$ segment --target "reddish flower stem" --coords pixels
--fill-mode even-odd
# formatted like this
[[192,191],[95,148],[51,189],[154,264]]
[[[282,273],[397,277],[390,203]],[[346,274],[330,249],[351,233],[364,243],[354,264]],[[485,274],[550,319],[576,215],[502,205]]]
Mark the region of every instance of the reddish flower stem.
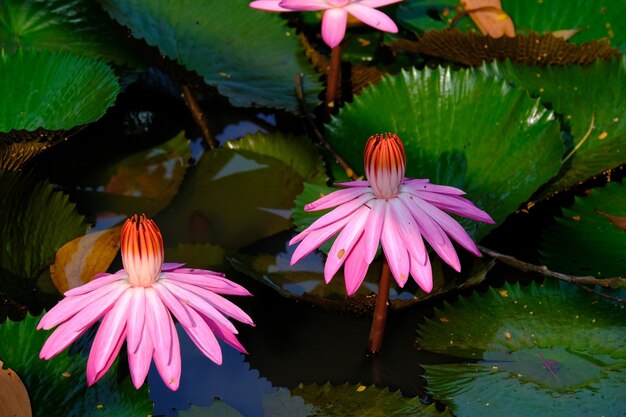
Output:
[[341,53],[340,44],[331,49],[330,67],[327,79],[326,106],[329,114],[333,113],[335,108],[336,102],[335,104],[341,73]]
[[390,270],[386,259],[383,258],[383,264],[380,278],[373,319],[369,340],[368,351],[373,354],[380,352],[382,348],[383,339],[386,319],[390,285]]

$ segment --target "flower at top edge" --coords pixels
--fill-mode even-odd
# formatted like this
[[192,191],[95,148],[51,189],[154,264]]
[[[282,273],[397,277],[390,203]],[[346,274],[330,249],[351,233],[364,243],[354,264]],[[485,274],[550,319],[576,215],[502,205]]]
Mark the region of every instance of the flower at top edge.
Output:
[[253,320],[238,307],[219,294],[251,296],[245,288],[225,278],[223,274],[206,270],[183,268],[183,264],[163,264],[164,252],[161,234],[156,224],[145,216],[135,215],[124,222],[120,238],[123,269],[113,274],[104,273],[96,275],[91,282],[65,292],[65,298],[42,317],[37,328],[47,330],[59,326],[48,338],[41,350],[40,357],[47,360],[55,356],[68,347],[98,321],[102,319],[92,345],[87,364],[87,382],[91,386],[105,374],[113,363],[125,340],[132,383],[137,388],[141,387],[147,375],[152,359],[154,359],[158,372],[169,389],[176,390],[179,386],[181,371],[181,359],[178,335],[172,317],[172,313],[202,353],[217,364],[222,363],[222,353],[216,335],[241,352],[247,353],[235,336],[238,332],[228,317],[253,326]]
[[348,296],[352,295],[362,283],[370,264],[375,257],[380,243],[392,274],[399,286],[403,288],[410,274],[424,292],[430,292],[433,286],[431,265],[424,239],[444,261],[458,272],[462,267],[450,238],[477,257],[482,255],[461,225],[446,212],[482,222],[495,223],[489,215],[461,196],[465,192],[454,187],[431,184],[428,179],[405,179],[406,156],[402,142],[397,135],[388,133],[371,136],[365,146],[365,173],[368,180],[337,184],[345,188],[333,192],[305,206],[305,211],[315,211],[333,208],[292,239],[290,245],[299,243],[291,258],[292,265],[333,237],[338,234],[328,254],[324,270],[325,279],[328,284],[343,264]]
[[276,12],[309,11],[325,10],[322,20],[322,37],[325,43],[332,48],[340,44],[344,37],[349,15],[378,30],[394,33],[398,33],[398,28],[391,18],[376,9],[384,6],[402,1],[403,0],[258,0],[250,3],[250,7],[257,9]]

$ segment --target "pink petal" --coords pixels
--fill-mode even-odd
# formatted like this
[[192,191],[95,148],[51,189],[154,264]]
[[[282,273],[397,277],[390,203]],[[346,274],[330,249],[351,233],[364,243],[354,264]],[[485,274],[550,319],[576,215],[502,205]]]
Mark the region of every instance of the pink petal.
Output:
[[322,37],[324,41],[329,47],[333,48],[340,44],[345,34],[347,22],[348,14],[344,9],[332,8],[325,11],[322,20]]
[[371,211],[364,229],[364,245],[365,261],[369,264],[373,261],[378,249],[384,220],[386,201],[377,199],[371,202]]
[[88,330],[88,326],[79,331],[75,331],[69,327],[67,323],[63,323],[48,337],[41,350],[39,356],[42,359],[47,360],[57,355],[68,347]]
[[185,263],[163,263],[162,268],[161,266],[161,271],[170,271],[176,269],[178,269],[185,265]]
[[204,275],[198,272],[203,270],[196,270],[192,273],[185,272],[181,272],[181,270],[175,270],[164,274],[164,278],[174,281],[195,285],[220,294],[247,296],[251,296],[252,294],[242,286],[225,278],[211,274]]
[[[426,239],[436,252],[445,262],[458,272],[460,272],[461,266],[455,249],[451,242],[444,231],[434,219],[420,207],[420,205],[415,203],[416,198],[402,192],[399,197],[398,203],[400,203],[406,214],[412,217],[418,225],[424,238]],[[410,242],[410,240],[407,241],[405,237],[405,242]]]
[[[422,237],[423,230],[410,212],[399,198],[395,198],[387,201],[395,220],[395,225],[408,251],[411,258],[423,265],[428,257],[426,248],[423,242]],[[442,239],[446,239],[445,235],[441,231]],[[436,224],[432,222],[435,226]]]
[[255,9],[267,11],[280,12],[288,12],[293,10],[283,8],[279,6],[280,0],[256,0],[258,1],[252,1],[249,6]]
[[[346,217],[324,228],[315,231],[307,235],[298,246],[292,255],[290,264],[293,265],[305,256],[309,254],[319,247],[333,236],[348,223],[351,217]],[[298,241],[299,235],[296,235],[289,243],[290,246]],[[301,234],[307,231],[305,230]]]
[[154,346],[155,354],[158,352],[162,365],[169,365],[172,360],[173,354],[173,342],[175,335],[172,334],[170,323],[173,325],[172,319],[170,315],[159,296],[158,292],[154,289],[149,287],[145,289],[146,301],[146,329],[149,333]]
[[410,272],[414,279],[421,289],[427,293],[431,292],[433,287],[432,272],[431,264],[428,255],[426,257],[426,263],[423,265],[411,258],[411,265]]
[[190,308],[175,295],[171,293],[167,287],[161,284],[161,281],[160,281],[152,285],[152,287],[158,294],[161,300],[181,324],[185,327],[193,327],[197,324],[193,320],[189,312]]
[[[169,326],[167,333],[171,335],[171,340],[170,351],[168,352],[159,350],[155,343],[154,358],[157,369],[162,379],[165,383],[167,387],[173,391],[177,390],[179,386],[182,367],[181,363],[180,344],[175,326],[168,313],[168,318],[167,323],[163,323],[163,326]],[[169,352],[170,361],[167,358]]]
[[160,284],[164,286],[176,297],[182,302],[191,306],[199,312],[212,319],[219,322],[234,333],[238,333],[233,324],[220,312],[204,299],[193,292],[186,289],[179,285],[174,284],[165,280],[161,280]]
[[390,18],[385,14],[375,9],[359,3],[352,3],[344,8],[347,12],[368,25],[373,27],[379,30],[394,33],[398,33],[398,28],[391,18]]
[[447,234],[464,248],[476,256],[482,256],[482,255],[471,238],[458,222],[446,213],[434,206],[418,198],[413,198],[412,201],[417,205],[435,221],[436,221]]
[[91,281],[85,284],[75,288],[69,290],[64,293],[65,296],[68,297],[76,296],[88,293],[96,290],[104,286],[106,286],[118,280],[124,279],[123,274],[115,273],[117,274],[106,274],[99,278],[95,278]]
[[129,368],[133,385],[138,389],[142,386],[148,373],[152,359],[154,348],[149,331],[144,331],[140,340],[135,350],[127,349]]
[[128,310],[127,321],[127,350],[130,352],[136,352],[144,334],[149,332],[144,332],[145,322],[145,312],[146,308],[145,291],[144,287],[134,287],[128,290],[132,295],[132,299]]
[[406,179],[403,183],[405,188],[406,186],[408,191],[422,192],[421,191],[438,193],[452,195],[463,195],[466,193],[464,191],[454,187],[448,186],[439,185],[431,184],[422,180],[416,179]]
[[[95,361],[98,357],[98,352],[94,353],[93,346],[88,359],[86,373],[88,386],[92,386],[96,382],[110,369],[120,351],[126,335],[126,331],[125,328],[119,336],[117,341],[110,354],[108,359],[100,370],[96,371],[94,364]],[[94,341],[94,346],[100,333],[98,332]]]
[[287,8],[293,11],[309,11],[322,10],[327,9],[331,7],[326,0],[283,0],[279,2],[281,7]]
[[332,278],[345,261],[347,257],[351,252],[358,239],[362,236],[363,232],[370,210],[368,207],[363,206],[355,212],[350,221],[344,228],[335,241],[330,250],[325,264],[324,273],[326,283],[330,282]]
[[381,237],[381,241],[384,253],[393,276],[400,287],[404,286],[408,278],[410,266],[409,255],[395,223],[395,220],[389,204],[387,204],[384,222]]
[[93,343],[90,354],[90,360],[93,355],[93,365],[95,373],[99,374],[106,366],[110,360],[123,333],[126,333],[126,325],[129,308],[129,303],[132,298],[133,291],[126,291],[120,298],[110,311],[104,316]]
[[[194,310],[190,308],[189,313],[197,325],[194,327],[183,327],[194,343],[202,353],[214,362],[219,365],[222,363],[222,354],[220,346],[213,332],[201,315]],[[212,321],[209,318],[208,321]]]
[[220,324],[211,320],[208,318],[204,317],[206,322],[211,329],[216,335],[222,339],[228,344],[239,351],[245,354],[249,353],[246,350],[233,333]]
[[365,205],[369,201],[375,198],[373,194],[367,193],[350,201],[343,203],[330,212],[324,215],[307,227],[309,233],[322,228],[328,225],[344,218],[352,214],[359,208]]
[[412,194],[426,201],[443,210],[473,220],[492,224],[496,224],[491,217],[484,211],[478,208],[470,201],[462,197],[437,193],[421,192],[413,192]]
[[371,187],[368,181],[366,180],[355,180],[348,182],[336,183],[333,185],[344,187],[357,187],[370,188],[370,192],[371,191]]
[[362,283],[366,275],[369,265],[365,257],[365,239],[363,235],[359,240],[346,260],[344,271],[347,295],[350,296],[355,293]]
[[65,321],[70,320],[73,316],[77,314],[94,303],[98,304],[100,299],[111,298],[116,298],[127,288],[127,284],[123,283],[117,284],[114,283],[107,286],[99,288],[90,293],[67,297],[62,300],[43,317],[38,324],[37,329],[44,329],[48,330]]
[[320,198],[314,202],[310,203],[305,206],[305,211],[315,211],[327,209],[338,206],[355,199],[367,193],[373,193],[369,187],[358,187],[360,188],[342,189],[338,190]]
[[212,292],[212,291],[199,287],[181,282],[171,282],[172,284],[185,289],[198,295],[222,313],[243,323],[253,325],[254,323],[248,314],[247,314],[240,308],[232,302],[221,296]]

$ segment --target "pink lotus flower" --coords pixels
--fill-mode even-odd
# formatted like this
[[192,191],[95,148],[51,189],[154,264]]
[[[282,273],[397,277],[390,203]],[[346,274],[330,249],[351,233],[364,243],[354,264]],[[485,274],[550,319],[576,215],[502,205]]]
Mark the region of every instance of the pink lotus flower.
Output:
[[184,264],[163,264],[164,254],[161,234],[155,223],[144,216],[135,215],[126,221],[121,232],[121,250],[124,269],[112,274],[98,274],[91,282],[66,292],[65,297],[41,319],[37,329],[49,329],[59,326],[48,338],[40,353],[41,359],[49,359],[58,354],[79,338],[87,329],[102,318],[89,355],[87,366],[87,380],[90,387],[108,371],[126,339],[129,367],[133,383],[137,389],[144,383],[153,357],[158,371],[166,385],[173,390],[178,389],[181,372],[181,360],[178,336],[171,314],[175,316],[198,348],[215,363],[221,364],[222,354],[216,335],[241,352],[247,353],[235,336],[237,331],[226,315],[246,324],[254,325],[251,318],[238,307],[218,294],[251,295],[248,291],[239,285],[226,279],[223,274],[197,269],[181,268]]
[[349,14],[368,25],[383,31],[397,33],[398,29],[395,23],[386,15],[374,8],[385,6],[403,0],[258,0],[250,3],[251,7],[262,10],[278,12],[325,10],[322,21],[322,38],[332,49],[341,42],[345,34]]
[[465,192],[453,187],[430,184],[428,179],[408,179],[404,177],[406,162],[404,147],[397,135],[388,133],[370,137],[365,148],[365,169],[367,180],[338,184],[346,188],[331,193],[305,206],[305,211],[317,211],[337,207],[321,217],[291,240],[290,244],[300,243],[292,255],[292,265],[339,233],[328,254],[324,272],[326,283],[330,281],[344,263],[347,294],[352,295],[362,283],[370,263],[375,258],[380,242],[392,274],[400,287],[404,286],[410,274],[425,292],[432,291],[432,274],[429,256],[422,236],[443,260],[458,272],[461,268],[458,257],[449,237],[476,256],[482,256],[475,244],[459,223],[447,214],[443,210],[477,221],[494,223],[490,216],[465,198],[459,196]]

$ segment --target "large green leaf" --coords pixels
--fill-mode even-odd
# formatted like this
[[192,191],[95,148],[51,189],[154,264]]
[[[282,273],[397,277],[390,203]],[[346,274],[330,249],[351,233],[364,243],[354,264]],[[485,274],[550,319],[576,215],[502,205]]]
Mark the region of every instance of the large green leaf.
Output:
[[75,212],[74,204],[70,203],[68,197],[60,192],[55,192],[53,186],[46,182],[37,183],[23,174],[0,172],[0,189],[3,195],[3,203],[0,207],[0,241],[2,245],[0,252],[0,292],[6,292],[21,300],[28,290],[32,289],[35,280],[54,260],[55,253],[63,244],[84,233],[86,227],[83,217]]
[[164,233],[179,242],[192,243],[214,243],[229,249],[236,249],[289,228],[291,210],[295,196],[301,192],[303,182],[324,179],[321,160],[310,143],[303,140],[277,134],[265,137],[259,134],[245,137],[240,142],[226,145],[233,149],[222,148],[206,152],[189,171],[189,175],[169,210],[159,217],[159,223]]
[[[554,176],[558,170],[563,149],[558,123],[539,101],[530,99],[525,91],[509,87],[506,82],[488,77],[473,70],[454,71],[449,69],[415,70],[383,78],[379,85],[368,88],[350,104],[346,105],[328,127],[328,139],[337,152],[345,158],[355,170],[362,172],[363,145],[370,135],[385,132],[394,132],[404,141],[407,157],[406,177],[429,178],[432,183],[456,186],[467,192],[467,197],[480,208],[487,211],[498,224],[525,202],[544,183]],[[461,220],[467,230],[477,241],[495,226]]]
[[[598,61],[589,66],[541,67],[516,65],[509,62],[484,66],[483,71],[505,79],[529,91],[533,96],[538,96],[556,112],[562,114],[564,122],[570,127],[573,142],[569,147],[570,152],[575,149],[574,155],[565,162],[560,177],[545,192],[557,191],[575,184],[607,169],[626,163],[626,57],[606,62]],[[593,127],[587,137],[585,136],[593,120]]]
[[99,8],[95,2],[83,0],[0,0],[0,49],[12,53],[19,49],[67,50],[123,65],[138,65],[136,55],[128,44],[122,32],[117,29],[109,17]]
[[124,416],[133,417],[151,415],[152,404],[149,398],[147,385],[137,391],[133,386],[128,375],[123,378],[117,371],[117,363],[92,387],[88,388],[85,373],[87,357],[80,353],[70,355],[65,351],[48,361],[39,359],[39,351],[51,331],[36,331],[36,325],[40,318],[27,315],[24,321],[18,322],[7,321],[0,326],[0,360],[4,361],[4,366],[17,372],[27,388],[34,416],[73,416],[77,417],[98,416]]
[[573,207],[563,209],[563,216],[556,219],[556,223],[547,227],[542,236],[541,249],[543,262],[553,270],[574,275],[594,275],[600,278],[605,277],[626,276],[626,186],[618,183],[608,183],[605,188],[592,189],[586,197],[577,197]]
[[0,55],[0,92],[2,99],[0,106],[0,132],[8,132],[14,129],[31,131],[40,128],[51,130],[65,130],[92,122],[100,118],[114,102],[119,91],[117,79],[111,68],[101,61],[67,52],[55,52],[30,50]]
[[[553,32],[564,30],[584,28],[581,32],[572,37],[571,42],[580,43],[592,40],[605,39],[612,45],[622,50],[626,47],[626,23],[623,17],[626,13],[626,3],[621,0],[590,1],[586,0],[502,0],[502,7],[510,15],[514,22],[518,33],[530,31],[541,33]],[[401,5],[398,10],[398,18],[400,23],[413,30],[443,29],[449,27],[458,12],[455,8],[460,3],[455,0],[408,0]],[[456,26],[462,30],[477,30],[469,17],[464,17]]]
[[307,100],[311,105],[319,103],[317,96],[321,89],[316,75],[300,51],[297,36],[277,14],[267,13],[251,9],[247,0],[190,0],[173,2],[166,0],[102,0],[102,6],[119,22],[129,27],[135,37],[145,39],[148,44],[158,47],[163,54],[202,76],[206,83],[217,86],[220,93],[228,97],[234,106],[246,106],[257,105],[297,111],[298,107],[294,87],[294,77],[299,73],[305,73],[304,89]]
[[592,415],[617,416],[623,403],[623,385],[626,380],[626,350],[623,343],[626,320],[622,307],[599,300],[573,286],[547,280],[543,285],[531,285],[527,287],[505,285],[500,291],[491,287],[485,295],[476,293],[453,304],[447,304],[420,327],[418,345],[424,349],[469,360],[469,362],[432,365],[425,366],[429,391],[448,404],[456,416],[585,416]]
[[329,382],[323,385],[301,385],[291,390],[292,394],[303,397],[306,402],[315,406],[315,417],[333,417],[337,416],[348,417],[376,417],[383,416],[406,417],[453,417],[448,410],[441,412],[437,410],[435,404],[427,405],[422,404],[419,397],[408,398],[404,396],[398,391],[393,392],[386,388],[379,388],[375,386],[353,385],[348,384],[333,385]]

